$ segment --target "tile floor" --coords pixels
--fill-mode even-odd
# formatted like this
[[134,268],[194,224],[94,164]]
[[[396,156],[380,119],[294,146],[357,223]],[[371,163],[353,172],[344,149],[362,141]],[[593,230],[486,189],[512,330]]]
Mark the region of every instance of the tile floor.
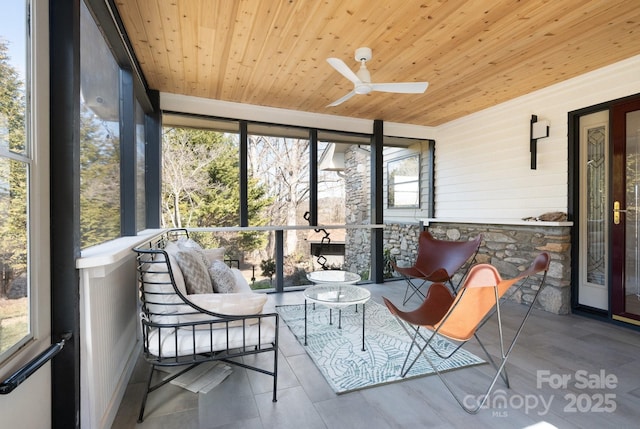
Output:
[[[112,427],[116,429],[136,428],[143,429],[276,428],[280,429],[343,428],[356,429],[473,427],[478,428],[625,428],[638,427],[640,396],[640,332],[630,329],[575,315],[560,316],[535,310],[509,360],[510,390],[499,381],[489,401],[489,406],[475,415],[465,413],[435,375],[339,395],[335,394],[285,325],[281,325],[278,388],[278,403],[271,402],[270,377],[238,368],[220,385],[206,395],[196,394],[169,384],[150,394],[143,424],[136,423],[148,365],[141,360],[133,375]],[[456,387],[480,393],[488,372],[488,365],[450,372],[447,377]],[[381,285],[365,285],[372,293],[372,298],[380,303],[382,295],[400,304],[405,289],[401,281]],[[508,303],[504,312],[507,334],[514,331],[518,318],[524,314],[524,306]],[[269,306],[304,302],[301,291],[270,295]],[[470,344],[469,350],[481,356],[481,352],[475,344]]]

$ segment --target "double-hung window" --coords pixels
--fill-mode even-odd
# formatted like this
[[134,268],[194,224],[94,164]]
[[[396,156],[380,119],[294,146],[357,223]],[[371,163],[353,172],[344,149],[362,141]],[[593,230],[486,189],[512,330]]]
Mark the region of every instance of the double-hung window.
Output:
[[387,166],[388,170],[388,208],[415,208],[419,207],[420,185],[420,169],[419,154],[409,156],[388,162]]
[[28,1],[13,1],[4,3],[0,17],[0,363],[30,339],[32,335],[30,306],[29,237],[29,191],[32,163],[31,154],[29,117],[30,119],[29,68]]

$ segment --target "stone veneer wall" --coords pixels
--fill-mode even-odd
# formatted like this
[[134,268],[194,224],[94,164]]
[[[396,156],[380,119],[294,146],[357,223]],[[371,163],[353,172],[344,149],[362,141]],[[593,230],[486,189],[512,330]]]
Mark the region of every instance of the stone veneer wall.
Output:
[[411,266],[415,261],[417,252],[419,236],[422,230],[421,224],[415,223],[416,224],[385,223],[385,228],[383,233],[384,249],[389,249],[391,256],[399,266]]
[[[551,254],[551,262],[544,289],[539,296],[535,307],[557,314],[567,314],[570,309],[570,286],[571,272],[570,243],[571,239],[569,226],[543,226],[533,222],[529,225],[468,224],[448,223],[433,223],[427,228],[435,238],[446,240],[468,240],[482,233],[483,239],[476,259],[476,263],[490,263],[496,267],[503,278],[509,278],[526,269],[537,255],[544,250]],[[421,230],[419,224],[386,223],[384,231],[384,248],[390,250],[391,255],[400,266],[412,266],[417,255],[418,239]],[[368,273],[370,261],[370,243],[368,230],[356,231],[357,240],[352,240],[346,250],[351,256],[349,265],[345,264],[345,269],[360,273]],[[533,297],[534,289],[540,283],[529,281],[519,293],[510,298],[520,303],[529,303]],[[453,280],[456,285],[462,277],[462,273],[457,273]]]
[[[570,255],[571,235],[569,226],[543,226],[531,221],[531,225],[510,225],[434,223],[427,228],[435,238],[450,240],[467,240],[482,233],[483,239],[476,259],[477,263],[490,263],[496,267],[503,278],[509,278],[526,269],[537,255],[544,250],[551,254],[551,261],[545,287],[538,297],[537,307],[556,314],[568,314],[570,309],[571,260]],[[539,283],[529,282],[518,295],[511,298],[521,303],[529,303],[533,297],[534,289]]]
[[[384,249],[390,251],[391,257],[401,265],[411,266],[416,258],[418,242],[418,238],[421,231],[421,227],[419,223],[409,224],[392,223],[386,222],[383,234]],[[345,262],[344,269],[364,275],[364,278],[368,278],[370,266],[370,244],[371,230],[367,229],[360,230],[349,230],[347,234],[351,237],[345,247]]]
[[[430,224],[427,229],[438,239],[453,240],[467,240],[480,234],[484,236],[476,261],[480,263],[492,263],[504,278],[508,278],[527,268],[537,254],[544,251],[550,252],[552,258],[545,289],[541,292],[536,306],[552,313],[565,314],[570,311],[570,293],[571,261],[570,256],[571,226],[549,226],[534,222],[523,225],[448,223],[438,223]],[[370,176],[369,172],[370,162],[369,154],[364,151],[355,149],[345,152],[345,171],[349,172],[345,179],[346,195],[346,224],[370,224],[370,199],[369,190]],[[419,223],[397,223],[385,222],[384,236],[384,249],[388,249],[398,265],[411,266],[415,261],[421,228]],[[343,269],[361,274],[365,278],[369,278],[370,261],[370,229],[349,229],[346,234],[345,243],[345,260]],[[528,284],[519,295],[512,297],[518,302],[530,302],[534,292]],[[461,279],[462,274],[458,273],[453,280],[455,284]]]
[[[345,177],[345,216],[347,225],[361,225],[370,223],[370,154],[355,147],[345,152],[345,169],[348,173]],[[370,264],[370,237],[371,231],[367,229],[347,229],[345,239],[345,256],[343,269],[360,274],[367,278]]]

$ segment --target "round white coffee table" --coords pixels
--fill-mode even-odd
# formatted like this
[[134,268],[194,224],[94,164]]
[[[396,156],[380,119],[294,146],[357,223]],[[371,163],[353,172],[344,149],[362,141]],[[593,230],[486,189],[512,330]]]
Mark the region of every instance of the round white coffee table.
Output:
[[360,275],[351,272],[339,270],[320,270],[318,271],[311,272],[307,274],[308,280],[315,284],[334,283],[350,284],[354,284],[360,281],[361,279]]
[[341,329],[341,309],[346,306],[355,305],[358,312],[357,305],[362,303],[362,351],[365,351],[365,303],[370,299],[371,293],[366,289],[352,284],[340,283],[323,283],[308,288],[304,291],[305,303],[305,345],[307,345],[307,301],[319,304],[329,308],[330,313],[329,320],[332,325],[332,319],[331,312],[333,308],[337,308],[339,312],[339,324],[338,329]]

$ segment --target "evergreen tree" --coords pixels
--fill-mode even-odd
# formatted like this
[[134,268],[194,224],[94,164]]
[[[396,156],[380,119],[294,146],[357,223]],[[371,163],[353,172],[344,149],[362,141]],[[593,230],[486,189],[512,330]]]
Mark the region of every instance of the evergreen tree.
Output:
[[85,105],[81,103],[80,144],[80,169],[81,181],[80,185],[81,229],[81,239],[82,247],[86,247],[104,242],[114,238],[120,236],[120,153],[118,133],[111,130],[112,126],[119,127],[119,123],[102,120],[98,117]]
[[[2,218],[0,222],[0,253],[3,282],[0,291],[0,296],[5,295],[13,280],[21,276],[27,271],[27,163],[0,157],[0,214]],[[26,107],[25,102],[24,86],[15,68],[11,65],[6,42],[0,40],[0,146],[5,150],[24,155],[26,147],[25,118]]]
[[[214,227],[239,225],[239,159],[237,142],[229,136],[219,132],[200,129],[180,128],[164,128],[163,133],[163,173],[162,218],[164,227]],[[234,239],[225,240],[221,235],[217,235],[217,242],[211,242],[211,235],[203,236],[200,241],[204,246],[224,245],[227,249],[227,255],[252,251],[264,245],[264,234],[259,232],[248,232],[234,235]],[[264,225],[262,212],[272,201],[266,197],[266,190],[257,184],[256,180],[250,179],[248,183],[249,205],[249,217],[251,225]]]

